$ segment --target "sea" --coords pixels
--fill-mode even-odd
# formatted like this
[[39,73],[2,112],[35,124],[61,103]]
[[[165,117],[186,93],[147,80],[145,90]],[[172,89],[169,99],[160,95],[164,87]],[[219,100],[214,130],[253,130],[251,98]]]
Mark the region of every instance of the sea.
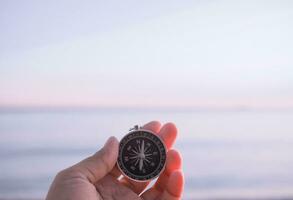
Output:
[[177,140],[173,148],[177,149],[181,153],[183,160],[183,170],[185,177],[185,186],[183,199],[187,200],[192,199],[293,199],[293,110],[251,110],[247,109],[231,110],[205,110],[139,109],[118,109],[104,108],[102,109],[29,109],[17,110],[5,109],[0,111],[0,199],[44,199],[51,183],[57,172],[76,163],[100,149],[108,137],[113,135],[120,139],[135,125],[141,125],[153,120],[158,120],[163,123],[174,122],[177,126],[179,131]]

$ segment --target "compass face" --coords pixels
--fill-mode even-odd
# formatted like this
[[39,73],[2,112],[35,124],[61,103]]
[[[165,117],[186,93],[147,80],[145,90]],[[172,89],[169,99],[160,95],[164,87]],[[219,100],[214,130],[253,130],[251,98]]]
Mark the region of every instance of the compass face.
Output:
[[166,159],[166,149],[164,144],[158,136],[149,131],[140,129],[133,131],[128,134],[120,141],[118,161],[117,160],[118,166],[125,176],[126,176],[137,181],[145,181],[150,180],[158,176],[165,167]]

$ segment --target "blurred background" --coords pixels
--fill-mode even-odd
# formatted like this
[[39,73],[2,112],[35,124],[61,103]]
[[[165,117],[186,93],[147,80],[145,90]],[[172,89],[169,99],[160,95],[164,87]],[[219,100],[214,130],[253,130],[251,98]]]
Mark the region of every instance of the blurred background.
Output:
[[175,147],[182,152],[186,183],[183,199],[293,199],[293,107],[293,1],[172,1],[135,1],[131,0],[117,1],[68,1],[9,1],[1,0],[0,6],[0,199],[44,199],[50,183],[58,171],[75,163],[99,149],[111,134],[120,139],[134,124],[143,124],[151,120],[159,120],[163,123],[171,121],[178,125],[179,135]]

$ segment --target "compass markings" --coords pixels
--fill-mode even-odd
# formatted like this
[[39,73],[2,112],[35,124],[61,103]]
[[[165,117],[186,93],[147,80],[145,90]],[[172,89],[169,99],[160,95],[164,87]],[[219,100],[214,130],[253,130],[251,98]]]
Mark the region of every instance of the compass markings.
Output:
[[118,161],[119,167],[124,173],[124,175],[136,180],[148,180],[155,177],[162,171],[165,166],[166,158],[166,153],[164,145],[161,141],[160,138],[148,132],[143,130],[144,131],[139,131],[131,133],[125,137],[121,140],[120,145],[119,151],[121,152]]
[[[128,145],[127,150],[131,152],[129,154],[130,156],[126,158],[123,159],[127,162],[130,160],[131,163],[135,165],[131,168],[132,170],[134,166],[138,166],[139,170],[145,173],[145,171],[144,167],[147,167],[151,161],[149,160],[153,159],[150,157],[155,154],[149,152],[151,152],[151,145],[148,141],[146,145],[144,140],[136,140],[136,144],[138,145],[133,147],[129,146]],[[152,167],[154,166],[152,165],[151,165]]]

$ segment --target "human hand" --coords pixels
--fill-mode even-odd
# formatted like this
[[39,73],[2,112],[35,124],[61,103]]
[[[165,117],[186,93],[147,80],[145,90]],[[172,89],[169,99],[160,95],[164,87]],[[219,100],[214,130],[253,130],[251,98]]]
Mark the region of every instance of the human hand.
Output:
[[116,199],[123,200],[177,200],[181,198],[184,183],[183,178],[183,174],[181,171],[181,158],[179,153],[175,149],[170,150],[177,136],[177,130],[175,125],[171,123],[168,123],[161,127],[161,123],[154,121],[143,126],[143,128],[151,131],[159,135],[159,136],[165,143],[168,150],[165,170],[161,174],[154,185],[145,191],[144,191],[150,182],[138,182],[131,180],[126,177],[122,176],[116,165],[119,147],[119,143],[115,137],[110,137],[102,149],[93,155],[73,166],[58,173],[53,182],[47,195],[46,200],[78,200],[82,199],[91,200],[112,200]]

